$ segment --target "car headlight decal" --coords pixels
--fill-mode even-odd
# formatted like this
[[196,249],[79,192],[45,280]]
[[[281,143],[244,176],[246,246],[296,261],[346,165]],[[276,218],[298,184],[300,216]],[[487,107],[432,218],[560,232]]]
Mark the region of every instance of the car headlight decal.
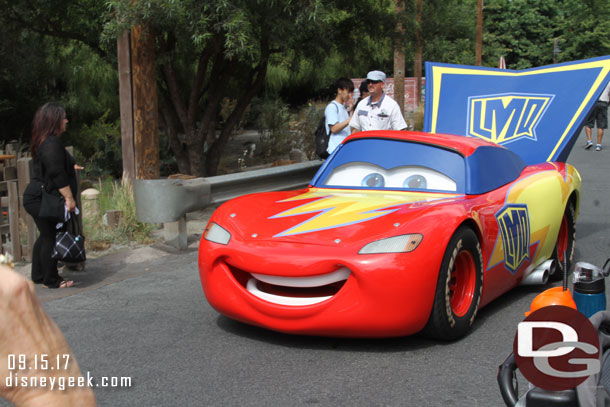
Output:
[[220,244],[227,245],[231,238],[231,234],[226,230],[214,222],[210,222],[204,234],[204,238],[209,241],[214,242]]
[[416,249],[423,239],[423,234],[406,234],[378,240],[365,245],[358,253],[359,254],[395,253],[410,252]]

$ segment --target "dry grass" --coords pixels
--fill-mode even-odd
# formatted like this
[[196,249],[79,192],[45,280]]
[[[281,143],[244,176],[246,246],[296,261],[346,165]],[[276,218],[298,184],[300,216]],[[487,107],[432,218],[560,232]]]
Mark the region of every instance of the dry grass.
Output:
[[[127,185],[123,185],[110,179],[103,180],[99,180],[97,188],[100,192],[99,199],[99,213],[95,216],[83,216],[83,227],[86,238],[87,249],[92,250],[105,250],[112,244],[123,244],[131,242],[135,242],[143,244],[148,244],[153,242],[151,235],[154,225],[142,223],[137,221],[135,211],[135,202],[132,188]],[[103,217],[107,210],[118,210],[122,212],[122,215],[117,226],[112,228],[104,224]]]
[[424,118],[425,110],[424,108],[425,106],[423,102],[414,110],[413,115],[413,129],[417,131],[422,131],[423,129]]

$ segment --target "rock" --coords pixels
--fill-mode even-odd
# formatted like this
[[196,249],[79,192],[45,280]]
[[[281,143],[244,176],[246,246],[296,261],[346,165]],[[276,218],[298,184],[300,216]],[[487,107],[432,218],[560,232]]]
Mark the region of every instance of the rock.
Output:
[[292,149],[289,154],[290,160],[291,160],[297,163],[308,161],[308,157],[307,156],[302,150],[296,149]]
[[99,196],[100,192],[94,188],[88,188],[81,193],[81,198],[83,214],[84,218],[95,218],[99,216]]

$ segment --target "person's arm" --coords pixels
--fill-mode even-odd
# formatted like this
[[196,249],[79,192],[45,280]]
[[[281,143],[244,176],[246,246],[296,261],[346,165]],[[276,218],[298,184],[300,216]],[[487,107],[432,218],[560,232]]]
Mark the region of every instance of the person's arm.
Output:
[[69,185],[66,186],[58,189],[58,190],[65,200],[65,205],[70,212],[71,212],[75,211],[76,203]]
[[342,122],[336,123],[333,125],[329,126],[330,128],[331,133],[335,134],[340,132],[341,131],[350,124],[350,121],[353,115],[353,111],[350,111],[348,119]]
[[[88,387],[68,387],[71,376],[76,383],[82,372],[62,332],[41,306],[32,283],[4,265],[0,266],[0,327],[0,395],[19,407],[52,407],[71,406],[94,407],[96,403],[92,389]],[[45,378],[47,386],[30,387],[12,384],[10,379],[16,380],[16,378],[30,377]],[[61,361],[60,368],[49,369],[52,363],[55,368],[57,359]],[[65,383],[64,391],[57,387],[61,380]],[[50,382],[55,383],[55,389],[51,391]],[[46,368],[43,359],[48,361]]]

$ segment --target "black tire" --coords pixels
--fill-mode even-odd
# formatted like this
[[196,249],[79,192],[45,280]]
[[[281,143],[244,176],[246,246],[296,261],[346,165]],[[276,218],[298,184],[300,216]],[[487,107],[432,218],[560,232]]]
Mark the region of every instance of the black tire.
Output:
[[549,281],[555,282],[563,280],[564,260],[564,251],[566,255],[568,272],[570,270],[574,258],[575,240],[575,209],[573,204],[569,203],[565,210],[557,240],[553,254],[553,258],[556,263],[556,271],[549,277]]
[[466,335],[473,323],[477,313],[481,297],[483,282],[483,258],[481,248],[476,234],[471,228],[461,227],[454,234],[449,243],[445,252],[439,273],[433,306],[428,322],[423,331],[424,335],[436,339],[451,341]]

